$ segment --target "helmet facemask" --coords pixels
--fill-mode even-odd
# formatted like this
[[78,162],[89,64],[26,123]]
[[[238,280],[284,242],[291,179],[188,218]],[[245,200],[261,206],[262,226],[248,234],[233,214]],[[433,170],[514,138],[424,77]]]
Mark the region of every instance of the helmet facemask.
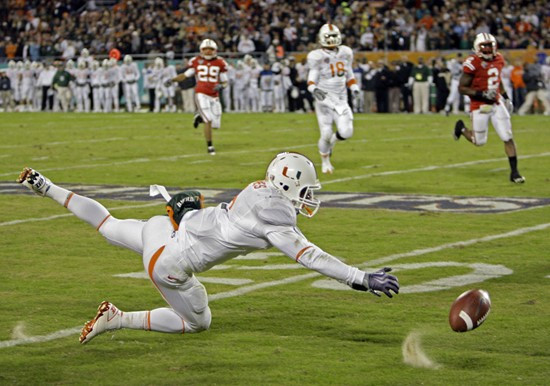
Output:
[[474,43],[474,50],[475,54],[483,59],[487,60],[491,60],[495,58],[497,48],[496,39],[491,34],[481,33],[476,36]]

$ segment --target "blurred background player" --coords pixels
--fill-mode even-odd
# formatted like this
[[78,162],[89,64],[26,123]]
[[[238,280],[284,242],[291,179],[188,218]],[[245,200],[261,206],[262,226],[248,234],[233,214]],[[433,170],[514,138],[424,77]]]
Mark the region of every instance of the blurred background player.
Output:
[[248,103],[249,111],[254,112],[260,112],[260,101],[259,78],[261,70],[256,59],[252,59],[250,62],[248,81]]
[[99,66],[99,62],[96,60],[91,61],[90,77],[90,81],[92,89],[93,107],[93,112],[102,112],[102,88],[103,72],[103,68]]
[[[342,40],[339,28],[332,24],[325,24],[320,28],[318,36],[319,42],[322,48],[311,51],[306,58],[309,69],[308,80],[308,91],[316,98],[315,109],[321,136],[317,145],[321,156],[323,173],[333,173],[334,169],[330,160],[333,148],[337,141],[342,141],[349,138],[353,135],[353,113],[347,101],[347,86],[355,96],[361,92],[355,80],[352,68],[353,58],[353,52],[349,47],[341,45]],[[334,133],[332,127],[335,122],[337,129]]]
[[164,70],[164,60],[160,57],[155,57],[154,63],[152,71],[152,75],[150,79],[155,88],[154,109],[155,114],[161,112],[162,102],[162,98],[166,96],[163,93],[163,89],[164,87],[162,79]]
[[112,96],[111,89],[112,85],[109,70],[110,66],[109,59],[103,59],[101,69],[103,70],[100,72],[101,76],[101,83],[102,105],[102,110],[105,114],[112,111]]
[[458,53],[456,58],[451,59],[447,64],[449,70],[451,75],[451,80],[449,88],[449,94],[447,98],[444,110],[447,116],[450,114],[452,107],[452,114],[459,114],[459,108],[461,96],[458,88],[459,86],[459,81],[462,74],[462,54]]
[[133,61],[132,55],[125,55],[123,61],[124,62],[121,68],[121,74],[124,87],[124,93],[126,101],[126,107],[128,112],[139,111],[141,108],[141,104],[140,97],[138,89],[138,84],[140,77],[140,73],[137,66]]
[[247,96],[249,79],[249,75],[246,66],[243,61],[239,60],[236,64],[234,73],[233,92],[233,99],[235,108],[234,111],[237,112],[247,112],[247,101],[248,97]]
[[17,67],[17,63],[13,60],[8,61],[8,69],[6,70],[6,74],[10,81],[11,92],[12,98],[12,102],[17,110],[19,105],[20,99],[20,74]]
[[276,62],[272,64],[271,70],[273,74],[273,112],[280,113],[285,112],[285,91],[283,74],[282,72],[283,68],[282,63]]
[[199,117],[194,119],[194,126],[197,127],[201,120],[204,124],[204,134],[207,145],[207,150],[209,154],[216,155],[212,137],[212,128],[218,129],[221,125],[222,108],[219,98],[219,91],[223,89],[227,84],[227,64],[223,58],[217,56],[217,45],[215,41],[210,39],[204,39],[199,46],[200,51],[200,55],[191,59],[189,63],[189,67],[184,73],[177,76],[171,80],[178,82],[194,75],[196,80],[195,95],[195,103],[199,113]]
[[469,96],[471,100],[471,118],[473,130],[467,129],[462,120],[457,121],[454,131],[454,137],[457,141],[462,134],[468,141],[477,146],[483,146],[487,141],[489,119],[500,138],[504,143],[505,152],[508,157],[511,170],[510,181],[517,183],[525,183],[525,178],[519,174],[517,167],[517,156],[516,147],[513,139],[510,112],[514,110],[512,103],[501,82],[501,71],[505,64],[504,60],[501,54],[497,52],[497,43],[493,35],[486,33],[478,33],[474,41],[474,54],[470,55],[463,63],[463,73],[460,79],[459,88],[461,94]]
[[261,93],[261,108],[263,112],[273,112],[273,88],[274,76],[269,63],[264,64],[264,69],[260,73],[259,77],[259,81]]
[[177,76],[177,73],[174,65],[168,63],[163,70],[161,82],[162,86],[162,92],[166,98],[166,103],[165,112],[176,112],[175,97],[175,91],[176,87],[172,80],[173,78]]
[[107,73],[108,79],[108,83],[110,88],[111,98],[113,104],[114,112],[119,112],[120,97],[119,92],[120,87],[119,87],[121,80],[121,74],[118,65],[117,59],[111,57],[109,60],[109,64]]
[[80,59],[77,63],[77,68],[74,72],[75,80],[75,88],[76,110],[78,112],[90,112],[90,70],[87,68],[86,61]]
[[28,59],[24,63],[23,68],[20,75],[21,83],[21,102],[20,111],[33,111],[33,105],[35,86],[35,81],[34,72],[32,68],[32,64]]

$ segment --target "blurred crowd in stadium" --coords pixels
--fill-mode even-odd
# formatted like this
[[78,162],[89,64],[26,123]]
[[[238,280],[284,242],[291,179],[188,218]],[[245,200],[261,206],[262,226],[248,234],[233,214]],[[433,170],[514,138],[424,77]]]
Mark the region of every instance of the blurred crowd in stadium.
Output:
[[[169,74],[184,71],[187,59],[198,51],[198,45],[205,36],[217,40],[222,57],[231,57],[230,88],[223,93],[225,111],[310,111],[314,100],[306,90],[307,67],[301,55],[289,55],[294,52],[306,53],[315,47],[319,27],[327,20],[332,20],[342,31],[345,44],[358,52],[413,51],[417,53],[432,50],[453,51],[470,49],[475,35],[480,32],[492,32],[502,49],[550,49],[550,18],[548,2],[514,0],[469,2],[460,0],[442,1],[397,0],[393,1],[362,1],[306,0],[290,2],[239,0],[209,1],[65,1],[8,0],[8,7],[0,8],[0,62],[9,63],[0,82],[3,109],[34,110],[117,111],[123,106],[129,111],[139,111],[141,102],[149,104],[149,111],[192,111],[193,85],[190,80],[176,86],[168,83]],[[355,112],[447,112],[468,111],[468,101],[454,93],[460,73],[461,56],[446,54],[421,64],[404,56],[398,59],[368,61],[364,55],[354,64],[354,72],[363,92],[360,98],[352,101]],[[550,63],[541,58],[539,63],[510,62],[501,76],[518,110],[529,93],[534,91],[543,96],[539,103],[549,115]],[[54,84],[56,73],[64,69],[70,76],[66,85]],[[114,59],[130,58],[128,63],[107,58],[113,50],[123,53]],[[411,76],[412,70],[423,74],[419,80]],[[270,105],[265,101],[267,91],[272,95]],[[530,110],[529,106],[518,111],[524,113]]]

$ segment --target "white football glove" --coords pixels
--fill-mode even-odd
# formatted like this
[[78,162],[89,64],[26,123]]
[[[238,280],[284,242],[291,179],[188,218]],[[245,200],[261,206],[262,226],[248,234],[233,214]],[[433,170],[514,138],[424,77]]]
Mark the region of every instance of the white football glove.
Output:
[[488,101],[496,101],[497,91],[493,89],[489,89],[491,90],[486,90],[482,92],[482,97]]
[[511,99],[507,98],[509,99],[504,99],[504,105],[505,107],[508,111],[510,115],[512,115],[514,110],[514,107]]

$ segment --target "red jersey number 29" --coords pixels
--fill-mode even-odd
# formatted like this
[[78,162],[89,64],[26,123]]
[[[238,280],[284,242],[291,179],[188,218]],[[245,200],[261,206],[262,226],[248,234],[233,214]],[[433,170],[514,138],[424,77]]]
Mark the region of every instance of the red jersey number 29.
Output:
[[220,70],[220,68],[216,66],[212,66],[200,65],[198,66],[197,67],[197,76],[199,81],[206,82],[214,82],[214,83],[218,81],[218,77]]

